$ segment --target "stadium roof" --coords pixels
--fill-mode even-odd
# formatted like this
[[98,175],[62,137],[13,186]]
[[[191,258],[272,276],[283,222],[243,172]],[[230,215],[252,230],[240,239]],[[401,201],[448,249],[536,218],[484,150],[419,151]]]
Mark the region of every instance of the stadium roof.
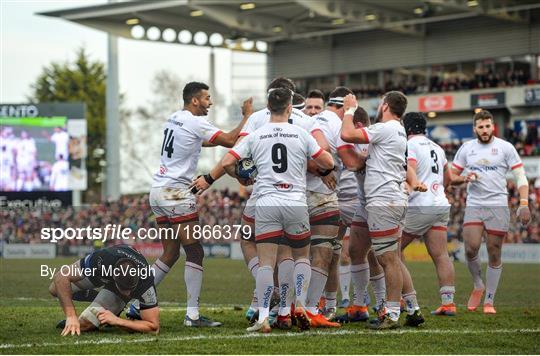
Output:
[[279,0],[258,0],[252,1],[230,0],[163,0],[151,1],[137,0],[39,13],[45,16],[57,17],[107,32],[121,37],[170,42],[192,43],[216,47],[226,47],[243,50],[266,51],[266,42],[291,41],[378,29],[413,36],[425,36],[427,24],[481,16],[495,18],[501,21],[528,22],[530,9],[540,8],[540,2],[531,0],[308,0],[283,1]]

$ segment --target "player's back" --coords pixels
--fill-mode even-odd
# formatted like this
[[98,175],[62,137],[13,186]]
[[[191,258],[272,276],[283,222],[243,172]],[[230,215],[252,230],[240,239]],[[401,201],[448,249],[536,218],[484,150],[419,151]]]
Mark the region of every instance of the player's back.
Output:
[[406,200],[404,191],[405,171],[405,154],[407,146],[407,140],[404,128],[397,119],[375,124],[366,129],[369,138],[368,155],[366,162],[366,174],[364,186],[367,202],[402,200]]
[[[266,124],[270,122],[271,116],[270,110],[268,108],[264,108],[253,113],[248,119],[241,131],[240,136],[246,136],[256,130],[260,128]],[[292,124],[301,128],[307,131],[307,132],[311,132],[318,127],[315,118],[309,116],[305,114],[301,111],[296,109],[294,107],[288,120],[288,123]]]
[[408,160],[416,161],[416,173],[418,181],[423,183],[428,187],[428,192],[412,192],[409,198],[409,206],[428,207],[426,208],[443,206],[445,207],[449,205],[448,201],[444,192],[444,170],[447,162],[444,150],[438,145],[423,135],[417,135],[409,139],[407,144]]
[[316,144],[314,139],[303,129],[297,126],[286,123],[268,123],[250,134],[252,159],[257,167],[258,173],[255,187],[259,196],[270,194],[293,200],[305,200],[307,161],[312,149]]
[[196,171],[203,141],[205,140],[212,141],[220,131],[208,122],[205,117],[201,117],[195,116],[186,110],[181,110],[172,114],[167,120],[163,126],[163,140],[161,145],[160,158],[160,165],[159,172],[154,175],[154,179],[152,187],[185,187],[190,184]]

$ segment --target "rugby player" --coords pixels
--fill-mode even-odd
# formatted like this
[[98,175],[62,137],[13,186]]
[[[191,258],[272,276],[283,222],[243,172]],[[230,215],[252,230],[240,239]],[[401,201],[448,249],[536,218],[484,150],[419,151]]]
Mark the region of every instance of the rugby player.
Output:
[[[290,307],[290,302],[293,295],[287,291],[292,284],[292,271],[294,267],[291,252],[285,245],[280,245],[279,257],[277,262],[279,284],[279,294],[284,296],[278,312],[278,325],[286,328],[291,324]],[[245,207],[242,217],[242,225],[250,226],[251,235],[242,237],[241,246],[244,258],[248,268],[254,279],[256,278],[259,266],[256,248],[254,230],[255,214],[255,206],[258,193],[256,184],[255,185]],[[291,124],[296,125],[311,133],[321,148],[328,151],[329,147],[328,143],[316,120],[294,107],[288,120]],[[252,132],[269,122],[271,114],[267,107],[252,114],[241,131],[237,144]],[[292,80],[282,77],[277,77],[267,86],[268,93],[277,88],[286,88],[293,94],[296,88]],[[254,322],[257,318],[258,302],[255,290],[251,302],[246,314],[247,321]],[[211,185],[204,179],[198,178],[191,184],[201,193]],[[220,162],[211,170],[210,174],[215,181],[225,173]],[[316,172],[318,168],[308,164],[308,170]],[[270,319],[275,319],[276,313],[272,310]],[[251,184],[251,182],[239,180],[241,184]]]
[[[368,235],[367,214],[365,207],[366,201],[364,190],[365,172],[365,160],[368,150],[368,144],[356,144],[356,150],[360,153],[362,160],[344,162],[347,169],[355,172],[357,184],[356,188],[359,201],[355,207],[352,219],[350,237],[349,239],[350,273],[353,286],[353,300],[350,306],[346,307],[346,314],[336,317],[336,321],[343,322],[356,322],[367,321],[369,318],[368,306],[369,302],[369,295],[367,292],[368,283],[371,281],[376,301],[375,306],[375,310],[383,310],[386,296],[386,291],[384,279],[384,272],[377,260],[371,248],[371,241]],[[353,122],[356,127],[370,127],[370,121],[369,116],[363,108],[359,107],[355,110],[353,117]]]
[[304,309],[311,271],[309,257],[310,227],[305,195],[307,162],[310,157],[321,169],[327,170],[335,166],[332,156],[321,148],[313,137],[305,130],[288,122],[292,112],[292,91],[285,88],[271,89],[268,95],[268,108],[271,113],[270,122],[252,132],[223,158],[222,165],[229,175],[236,177],[235,167],[239,159],[251,157],[258,170],[256,185],[257,193],[255,212],[255,239],[259,266],[256,278],[256,286],[259,310],[258,321],[246,331],[270,333],[269,315],[270,299],[274,289],[274,273],[280,240],[284,237],[288,240],[288,244],[291,248],[294,261],[295,309],[295,316],[300,329],[309,328],[309,319]]
[[[63,266],[61,271],[56,272],[49,287],[51,295],[58,298],[66,318],[56,326],[62,329],[61,335],[78,335],[82,332],[94,330],[105,324],[119,327],[132,331],[148,333],[158,333],[160,327],[158,302],[154,282],[154,274],[145,258],[138,251],[127,245],[117,245],[99,250],[70,265]],[[118,316],[124,308],[127,302],[132,299],[137,299],[140,304],[140,320],[133,320],[123,319]],[[78,317],[72,300],[92,302]]]
[[[167,120],[164,126],[159,172],[155,174],[149,197],[150,204],[159,228],[171,228],[176,231],[179,238],[168,236],[161,239],[164,251],[153,265],[156,285],[160,283],[178,259],[180,255],[180,246],[184,249],[186,256],[184,275],[187,293],[187,311],[184,322],[185,326],[193,327],[210,326],[220,326],[221,324],[199,315],[199,299],[202,282],[204,251],[199,239],[192,237],[193,227],[199,224],[196,199],[191,187],[203,143],[228,147],[233,147],[247,118],[252,112],[252,98],[245,101],[242,110],[244,117],[237,127],[227,134],[210,123],[205,117],[213,104],[206,84],[192,81],[183,88],[184,108],[172,114]],[[211,184],[214,178],[207,174],[202,178]]]
[[315,89],[310,91],[305,101],[305,106],[303,110],[304,113],[310,116],[314,116],[317,115],[324,110],[325,104],[325,98],[323,93],[319,89]]
[[412,241],[416,238],[423,238],[427,249],[435,265],[439,283],[441,302],[441,306],[431,314],[438,315],[456,315],[456,307],[454,303],[455,286],[454,282],[455,278],[454,268],[447,251],[447,228],[450,210],[450,206],[443,188],[452,182],[452,173],[448,166],[444,150],[425,136],[427,120],[421,112],[409,112],[403,118],[403,125],[408,136],[407,149],[407,174],[409,183],[419,181],[429,187],[427,192],[412,192],[409,197],[404,229],[402,234],[401,251]]
[[[494,299],[502,271],[501,250],[504,238],[509,228],[510,212],[508,206],[508,196],[506,175],[511,170],[515,178],[520,198],[520,204],[516,213],[520,222],[524,225],[528,224],[530,220],[530,213],[528,205],[529,186],[521,159],[514,146],[508,142],[494,136],[494,122],[492,114],[486,110],[481,110],[473,116],[473,129],[477,139],[469,141],[462,145],[458,151],[452,164],[452,169],[457,176],[465,171],[474,173],[476,179],[471,180],[467,187],[467,197],[463,228],[463,234],[467,264],[473,280],[474,288],[468,301],[468,311],[475,311],[480,304],[483,293],[486,292],[483,308],[483,312],[487,314],[495,314]],[[486,284],[482,281],[480,260],[478,254],[484,230],[487,234],[486,243],[489,259],[486,275]]]
[[[368,326],[375,329],[391,329],[399,327],[400,305],[401,294],[403,289],[405,301],[409,305],[407,316],[406,325],[418,325],[424,321],[419,309],[414,290],[404,290],[404,279],[410,278],[407,268],[400,260],[399,251],[399,241],[407,207],[407,193],[405,183],[406,173],[405,168],[406,164],[405,157],[407,146],[407,137],[403,127],[400,123],[400,118],[404,114],[407,104],[407,98],[402,92],[390,91],[383,96],[379,104],[377,118],[377,123],[367,128],[356,128],[352,120],[358,104],[354,95],[348,95],[343,102],[346,113],[343,120],[341,138],[346,142],[368,144],[368,156],[366,162],[366,175],[364,185],[366,200],[367,219],[369,234],[372,242],[374,254],[384,270],[387,297],[385,308],[386,312]],[[408,287],[412,288],[412,283],[407,283]]]
[[302,111],[305,107],[305,98],[301,95],[297,93],[294,93],[293,100],[293,108]]
[[342,163],[351,160],[355,162],[358,158],[358,154],[355,150],[353,145],[343,141],[340,137],[341,121],[344,113],[343,104],[343,97],[348,94],[352,94],[351,90],[345,87],[337,87],[330,94],[326,109],[320,113],[316,117],[327,140],[336,165],[332,171],[318,172],[318,174],[308,173],[307,178],[307,195],[312,231],[311,244],[312,272],[307,302],[307,311],[313,327],[340,327],[339,323],[329,321],[319,312],[317,305],[325,287],[332,262],[336,267],[341,250],[341,242],[338,238],[339,222],[340,213],[336,188],[336,183],[339,179],[342,169]]

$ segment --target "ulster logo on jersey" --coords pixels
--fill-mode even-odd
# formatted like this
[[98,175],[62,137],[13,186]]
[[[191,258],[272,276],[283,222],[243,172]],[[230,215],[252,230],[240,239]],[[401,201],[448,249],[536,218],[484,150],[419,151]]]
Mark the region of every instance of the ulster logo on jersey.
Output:
[[279,191],[291,191],[293,189],[293,185],[292,184],[284,183],[278,183],[273,186]]
[[498,149],[496,148],[492,148],[491,152],[493,156],[494,155],[498,155]]

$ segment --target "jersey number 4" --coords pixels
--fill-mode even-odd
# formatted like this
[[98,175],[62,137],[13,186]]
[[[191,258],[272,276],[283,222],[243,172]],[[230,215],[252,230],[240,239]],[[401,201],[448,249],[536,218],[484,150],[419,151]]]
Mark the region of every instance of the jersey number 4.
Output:
[[167,152],[167,158],[171,158],[174,151],[173,145],[174,143],[174,139],[173,130],[165,129],[164,132],[164,137],[161,150],[161,154],[163,157],[164,152]]
[[431,153],[431,157],[433,160],[434,164],[431,168],[432,172],[436,174],[440,173],[439,172],[438,159],[438,157],[435,151],[435,150],[431,150],[430,155]]
[[272,146],[272,160],[275,165],[271,166],[275,173],[283,173],[287,170],[288,166],[287,155],[287,149],[285,145],[280,143],[277,143]]

